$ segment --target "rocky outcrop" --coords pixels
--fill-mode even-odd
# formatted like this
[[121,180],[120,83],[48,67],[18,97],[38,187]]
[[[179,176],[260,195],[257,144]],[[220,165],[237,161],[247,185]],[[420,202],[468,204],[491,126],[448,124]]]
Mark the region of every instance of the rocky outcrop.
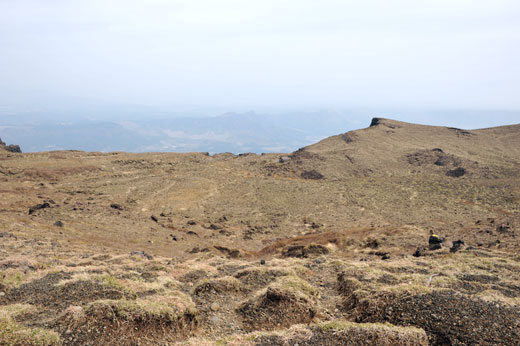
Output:
[[18,153],[22,153],[21,149],[19,145],[13,145],[15,144],[8,145],[0,139],[0,150],[4,150],[9,152]]

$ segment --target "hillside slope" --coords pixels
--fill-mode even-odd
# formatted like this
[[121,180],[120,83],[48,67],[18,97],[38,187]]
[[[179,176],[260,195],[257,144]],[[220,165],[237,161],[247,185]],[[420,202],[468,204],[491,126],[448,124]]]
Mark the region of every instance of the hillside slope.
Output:
[[376,117],[370,127],[329,138],[289,154],[246,155],[191,153],[94,153],[75,151],[28,153],[0,152],[0,326],[0,344],[130,345],[193,344],[317,345],[345,343],[374,345],[515,344],[520,338],[520,124],[474,131],[410,124]]
[[[503,169],[517,172],[520,155],[520,125],[515,125],[476,130],[465,130],[453,128],[411,124],[388,119],[374,118],[369,128],[349,132],[341,135],[331,137],[305,148],[308,152],[325,156],[337,165],[346,157],[360,167],[392,173],[409,171],[418,167],[431,168],[432,164],[443,167],[451,168],[466,165],[478,175],[484,175],[487,169]],[[421,170],[421,174],[428,171]],[[406,164],[411,163],[414,167]]]

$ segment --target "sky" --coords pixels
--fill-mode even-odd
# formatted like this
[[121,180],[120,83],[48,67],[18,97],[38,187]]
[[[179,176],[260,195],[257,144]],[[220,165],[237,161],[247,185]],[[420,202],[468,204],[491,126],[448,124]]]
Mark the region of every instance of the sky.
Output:
[[229,111],[332,108],[431,109],[520,110],[520,1],[514,0],[218,0],[0,0],[0,115],[31,111],[64,111],[78,109],[108,110],[114,107],[152,109],[173,112],[208,110]]

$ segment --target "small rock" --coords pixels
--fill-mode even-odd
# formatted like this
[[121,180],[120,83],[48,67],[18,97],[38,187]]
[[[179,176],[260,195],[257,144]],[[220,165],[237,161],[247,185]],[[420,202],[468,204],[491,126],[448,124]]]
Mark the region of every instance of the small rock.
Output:
[[461,249],[461,248],[464,244],[464,241],[460,240],[456,240],[458,241],[454,241],[450,249],[450,252],[455,252]]
[[111,208],[119,210],[123,210],[123,207],[120,205],[116,203],[114,203],[110,205]]
[[62,221],[56,221],[54,224],[54,226],[61,227],[65,226],[64,225]]
[[418,247],[414,253],[413,256],[415,257],[419,257],[424,255],[425,248],[423,247]]
[[365,244],[365,247],[375,249],[377,249],[379,246],[380,245],[377,239],[368,239]]
[[218,303],[214,302],[210,307],[212,311],[218,311],[220,307]]
[[511,227],[509,223],[505,223],[498,225],[496,228],[497,231],[501,233],[509,232],[511,229]]
[[158,222],[159,221],[157,217],[153,215],[151,216],[151,220],[155,221],[153,222]]
[[450,170],[446,172],[446,176],[451,177],[456,177],[454,178],[460,177],[466,174],[467,173],[466,169],[465,169],[461,167],[457,167],[456,169]]
[[265,265],[266,262],[263,258],[260,262],[261,265]]
[[5,292],[0,292],[0,297],[1,297],[5,296]]
[[28,213],[31,215],[36,211],[41,209],[50,208],[51,208],[50,204],[48,202],[44,202],[44,203],[36,205],[30,208]]

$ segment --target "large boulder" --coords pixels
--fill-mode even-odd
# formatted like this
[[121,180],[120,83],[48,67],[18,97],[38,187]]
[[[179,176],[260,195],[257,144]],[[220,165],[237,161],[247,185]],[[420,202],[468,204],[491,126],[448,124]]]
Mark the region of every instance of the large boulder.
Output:
[[18,153],[22,153],[21,149],[19,145],[13,145],[15,144],[8,145],[0,139],[0,150],[4,150],[9,152]]

